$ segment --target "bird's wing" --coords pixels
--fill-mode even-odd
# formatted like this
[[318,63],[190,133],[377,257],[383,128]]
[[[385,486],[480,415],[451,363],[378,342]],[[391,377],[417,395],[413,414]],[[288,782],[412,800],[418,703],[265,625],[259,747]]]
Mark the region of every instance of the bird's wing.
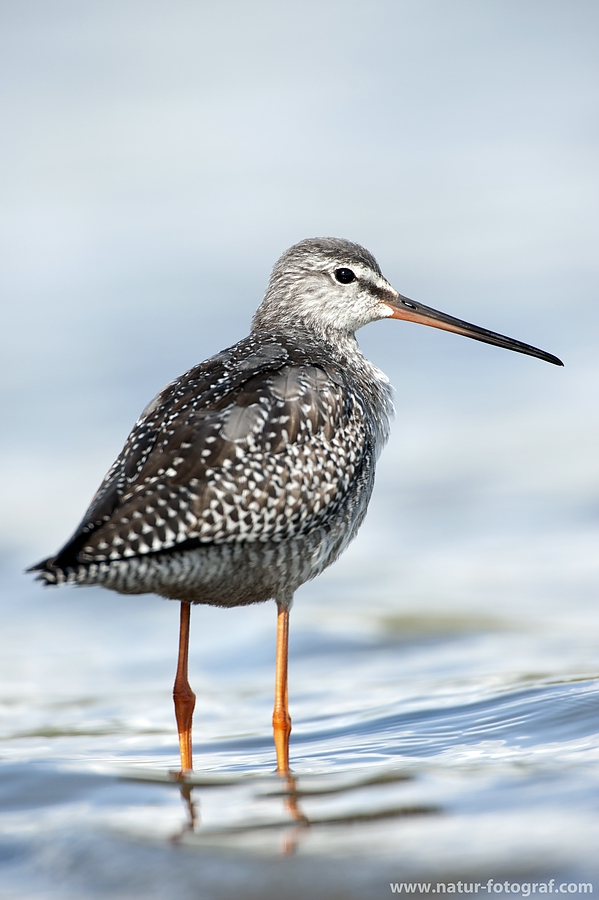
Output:
[[367,451],[368,438],[364,413],[360,403],[345,390],[342,374],[327,366],[310,365],[305,354],[276,341],[253,344],[252,337],[195,368],[165,388],[143,412],[117,461],[110,470],[77,531],[51,563],[58,568],[81,563],[121,559],[169,549],[180,545],[288,538],[316,527],[342,504]]

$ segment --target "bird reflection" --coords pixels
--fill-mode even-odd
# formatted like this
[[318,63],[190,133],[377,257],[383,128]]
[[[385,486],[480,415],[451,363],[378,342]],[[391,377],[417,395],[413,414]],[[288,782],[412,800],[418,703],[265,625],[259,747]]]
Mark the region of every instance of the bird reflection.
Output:
[[[261,847],[284,856],[292,855],[309,835],[315,837],[320,826],[332,827],[364,826],[381,821],[442,814],[443,810],[438,804],[408,802],[403,786],[416,783],[418,777],[402,768],[380,769],[355,772],[295,776],[291,771],[258,777],[236,774],[216,774],[209,776],[184,775],[172,770],[166,778],[164,772],[125,774],[127,779],[177,787],[184,807],[184,816],[177,830],[169,835],[172,843],[182,842],[200,847],[219,846]],[[216,790],[218,799],[216,821],[213,813],[208,813],[208,821],[201,821],[199,790]],[[336,803],[329,809],[325,797],[347,795],[347,801],[340,812]],[[318,805],[308,817],[303,807],[305,798],[318,798]],[[264,802],[270,804],[270,814],[264,815]],[[231,790],[236,800],[231,804]]]
[[[283,808],[291,826],[284,829],[281,851],[282,855],[289,855],[295,851],[303,833],[310,823],[299,803],[299,793],[296,778],[290,772],[283,776],[279,775],[282,780],[282,790],[276,793],[283,798]],[[194,791],[197,786],[187,780],[178,772],[171,772],[173,779],[179,783],[179,789],[185,812],[185,820],[183,824],[170,839],[176,843],[191,834],[199,834],[201,823],[199,800],[194,797]]]
[[193,797],[194,785],[182,782],[179,787],[180,793],[185,810],[186,816],[184,823],[171,837],[171,842],[176,843],[189,834],[196,833],[196,828],[200,823],[199,804]]
[[297,783],[295,777],[288,773],[284,778],[284,785],[285,783],[284,794],[285,798],[284,803],[285,808],[294,822],[305,824],[309,824],[308,819],[302,810],[299,804]]
[[283,834],[281,850],[282,855],[292,855],[296,850],[310,823],[307,817],[302,810],[299,804],[298,793],[296,778],[289,773],[285,776],[284,801],[284,807],[289,814],[293,822],[292,827],[286,828]]

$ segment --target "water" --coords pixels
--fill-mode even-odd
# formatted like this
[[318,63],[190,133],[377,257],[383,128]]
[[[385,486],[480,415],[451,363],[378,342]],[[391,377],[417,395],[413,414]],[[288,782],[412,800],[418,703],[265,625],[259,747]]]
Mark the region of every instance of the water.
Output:
[[290,677],[295,801],[310,825],[291,821],[285,784],[276,777],[270,723],[273,681],[275,608],[271,604],[236,610],[193,608],[190,678],[196,692],[194,828],[185,797],[169,775],[178,760],[171,696],[178,626],[177,605],[154,597],[121,598],[98,589],[43,590],[19,576],[12,555],[4,565],[0,801],[0,838],[3,897],[185,897],[377,897],[395,881],[526,880],[596,881],[599,832],[599,606],[597,602],[596,518],[586,489],[577,495],[576,484],[590,485],[593,466],[588,420],[571,409],[571,436],[583,474],[538,453],[538,441],[557,428],[551,408],[506,412],[434,414],[408,408],[382,461],[375,497],[361,536],[339,563],[299,592],[292,614]]

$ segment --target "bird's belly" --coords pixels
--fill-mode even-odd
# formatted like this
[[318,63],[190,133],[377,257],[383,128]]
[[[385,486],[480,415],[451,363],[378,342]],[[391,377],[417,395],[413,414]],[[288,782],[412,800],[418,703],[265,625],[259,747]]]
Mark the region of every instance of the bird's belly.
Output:
[[355,535],[365,515],[373,484],[373,473],[368,466],[355,484],[355,488],[329,520],[305,533],[279,540],[249,540],[202,544],[186,549],[174,549],[161,553],[140,555],[119,560],[94,563],[80,568],[72,580],[79,584],[98,584],[123,594],[155,593],[166,598],[227,607],[262,602],[272,598],[290,602],[294,592],[302,584],[315,577],[336,560]]

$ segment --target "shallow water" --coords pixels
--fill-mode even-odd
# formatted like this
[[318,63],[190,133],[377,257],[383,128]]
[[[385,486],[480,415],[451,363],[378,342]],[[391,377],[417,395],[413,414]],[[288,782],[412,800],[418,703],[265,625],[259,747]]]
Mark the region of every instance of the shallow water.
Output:
[[[532,453],[526,492],[518,481],[514,459],[527,460],[526,435],[517,414],[505,415],[509,433],[524,432],[510,449],[486,421],[468,444],[469,487],[452,456],[471,420],[436,425],[441,452],[433,462],[435,493],[431,500],[431,432],[418,422],[384,456],[371,513],[358,540],[338,564],[299,593],[293,610],[290,647],[291,755],[296,784],[285,784],[274,773],[271,719],[275,611],[272,604],[236,610],[193,608],[190,678],[198,697],[195,720],[195,780],[187,795],[168,773],[178,762],[171,693],[178,625],[177,605],[154,597],[121,598],[98,589],[43,590],[17,575],[12,556],[4,567],[0,800],[1,868],[4,897],[337,897],[385,897],[392,882],[515,882],[598,883],[599,811],[599,617],[595,521],[565,475],[539,471]],[[410,477],[393,464],[401,452]],[[471,467],[480,465],[478,487]],[[484,475],[492,465],[495,481]]]

